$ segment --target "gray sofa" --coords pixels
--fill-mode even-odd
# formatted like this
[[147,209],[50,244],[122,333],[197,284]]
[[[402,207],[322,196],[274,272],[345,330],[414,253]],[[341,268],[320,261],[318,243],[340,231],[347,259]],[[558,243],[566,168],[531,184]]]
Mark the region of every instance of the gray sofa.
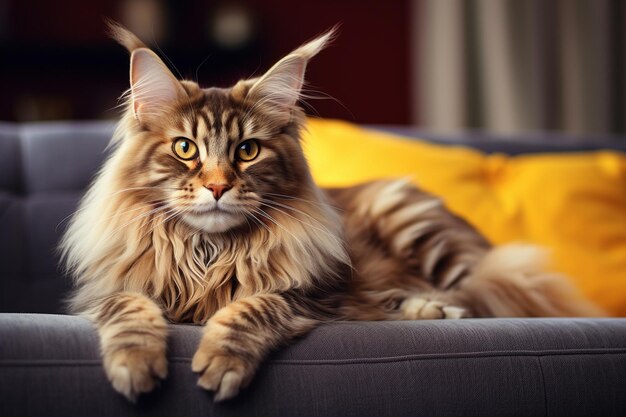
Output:
[[[603,415],[626,416],[626,319],[497,319],[406,322],[344,323],[324,325],[292,345],[274,353],[261,369],[251,386],[230,402],[215,404],[211,395],[196,387],[196,376],[190,371],[190,359],[200,338],[200,327],[173,324],[169,341],[169,378],[155,391],[132,405],[110,388],[99,361],[97,336],[89,321],[63,314],[63,300],[70,283],[59,269],[54,247],[88,182],[101,163],[114,125],[106,122],[0,125],[0,339],[0,416],[97,416],[101,415],[262,416],[383,416],[387,415],[582,416]],[[582,142],[578,139],[552,136],[549,146],[536,139],[521,143],[515,138],[493,138],[471,135],[460,138],[430,136],[439,142],[464,141],[483,150],[513,153],[607,147],[626,149],[603,139]],[[417,133],[399,128],[404,133]]]

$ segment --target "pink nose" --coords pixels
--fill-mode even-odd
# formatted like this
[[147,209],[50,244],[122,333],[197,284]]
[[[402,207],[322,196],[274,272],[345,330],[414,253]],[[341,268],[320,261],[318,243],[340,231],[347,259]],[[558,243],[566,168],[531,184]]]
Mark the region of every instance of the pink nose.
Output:
[[215,200],[219,200],[223,194],[231,188],[232,187],[226,184],[208,184],[204,186],[206,188],[212,192],[215,199]]

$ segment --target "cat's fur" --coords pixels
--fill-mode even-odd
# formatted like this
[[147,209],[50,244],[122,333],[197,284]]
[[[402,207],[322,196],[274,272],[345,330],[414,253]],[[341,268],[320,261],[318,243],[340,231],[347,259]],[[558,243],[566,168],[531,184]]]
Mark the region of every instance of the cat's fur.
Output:
[[[87,315],[95,322],[100,336],[105,371],[115,389],[130,399],[153,389],[157,379],[167,376],[166,344],[167,322],[205,323],[203,338],[192,362],[192,370],[199,373],[199,385],[216,393],[216,400],[231,398],[249,383],[255,371],[268,352],[292,338],[304,334],[321,321],[334,319],[367,320],[423,319],[500,316],[597,315],[599,310],[576,296],[565,280],[541,271],[539,251],[529,246],[510,246],[494,249],[475,229],[445,209],[441,201],[404,181],[379,181],[345,189],[321,190],[314,184],[301,149],[300,134],[306,118],[297,104],[307,63],[332,38],[332,31],[293,51],[260,78],[240,82],[230,89],[202,89],[194,82],[177,80],[160,59],[130,32],[112,24],[113,35],[131,52],[131,83],[126,110],[112,144],[114,150],[84,198],[61,244],[77,288],[70,302],[72,311]],[[181,136],[196,143],[199,157],[184,161],[174,154],[172,143]],[[234,156],[242,142],[254,138],[261,147],[256,159],[246,162]]]

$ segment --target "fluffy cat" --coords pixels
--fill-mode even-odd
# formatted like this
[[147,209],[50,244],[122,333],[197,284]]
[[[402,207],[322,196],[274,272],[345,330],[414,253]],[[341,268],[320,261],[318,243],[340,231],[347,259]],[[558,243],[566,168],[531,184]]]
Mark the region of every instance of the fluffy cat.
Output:
[[93,319],[100,337],[104,368],[114,388],[132,401],[167,375],[166,340],[168,322],[205,324],[203,336],[191,365],[201,387],[215,392],[215,401],[231,398],[249,383],[259,365],[270,351],[328,319],[358,320],[437,319],[464,317],[598,315],[598,309],[576,296],[565,280],[542,271],[539,250],[526,246],[509,246],[493,249],[487,240],[463,220],[448,212],[440,200],[403,181],[379,181],[344,189],[321,190],[314,184],[301,149],[300,134],[306,119],[298,104],[307,63],[334,36],[332,31],[294,50],[259,78],[241,81],[231,88],[201,88],[194,82],[177,80],[155,53],[121,26],[111,24],[113,36],[131,52],[130,81],[126,110],[112,142],[113,151],[87,192],[61,243],[68,268],[75,278],[76,289],[70,301],[71,311]]

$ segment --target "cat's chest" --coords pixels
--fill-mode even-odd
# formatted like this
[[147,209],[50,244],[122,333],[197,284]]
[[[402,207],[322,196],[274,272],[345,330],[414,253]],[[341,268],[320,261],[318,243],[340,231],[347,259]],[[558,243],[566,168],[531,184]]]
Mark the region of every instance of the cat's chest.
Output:
[[182,322],[204,323],[218,310],[224,307],[239,297],[242,292],[250,295],[243,285],[238,281],[237,272],[237,266],[239,255],[229,252],[230,248],[202,239],[198,239],[191,245],[179,248],[179,252],[172,252],[172,260],[176,263],[171,274],[163,280],[165,284],[161,291],[155,294],[165,307],[166,314],[171,321]]
[[193,249],[193,256],[199,265],[203,267],[206,271],[212,263],[213,264],[221,249],[216,245],[202,239]]
[[219,288],[224,286],[224,284],[231,288],[232,293],[242,285],[238,278],[240,275],[245,282],[245,272],[241,270],[241,265],[245,263],[245,251],[231,245],[222,244],[206,239],[201,239],[192,249],[193,253],[192,257],[200,279],[207,288]]
[[272,247],[269,241],[234,240],[214,240],[210,238],[198,238],[190,245],[186,246],[184,254],[178,256],[174,253],[177,263],[177,271],[178,279],[183,287],[190,288],[198,300],[208,300],[216,297],[222,300],[232,300],[261,293],[285,291],[295,286],[306,285],[310,279],[309,272],[302,265],[302,257],[288,251],[282,246],[276,245]]

